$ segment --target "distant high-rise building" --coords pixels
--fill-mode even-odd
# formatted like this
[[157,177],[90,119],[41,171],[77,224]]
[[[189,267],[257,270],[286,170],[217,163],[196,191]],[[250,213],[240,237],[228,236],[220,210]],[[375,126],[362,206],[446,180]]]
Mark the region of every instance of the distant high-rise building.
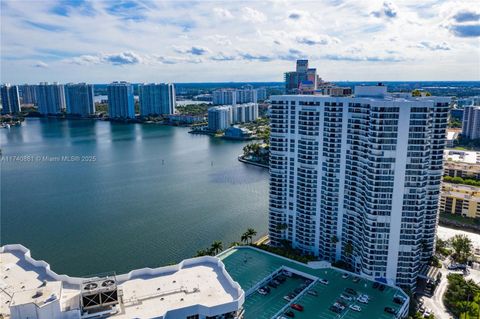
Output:
[[249,103],[257,103],[257,90],[252,88],[244,88],[240,89],[236,89],[236,104]]
[[297,60],[296,65],[296,72],[300,74],[306,74],[308,69],[308,60]]
[[208,130],[215,131],[224,130],[231,125],[233,121],[233,117],[232,106],[228,105],[229,106],[220,106],[212,107],[208,109]]
[[260,88],[256,89],[257,91],[257,100],[260,101],[265,101],[267,98],[267,92],[266,88]]
[[19,86],[19,87],[21,99],[21,104],[33,104],[33,105],[37,104],[36,91],[36,85],[33,85],[26,84]]
[[109,118],[135,118],[135,109],[133,89],[132,84],[123,81],[119,82],[116,81],[111,83],[107,86],[108,104]]
[[3,84],[1,87],[1,96],[2,110],[2,114],[18,113],[21,111],[20,104],[20,100],[18,86],[7,84]]
[[65,85],[65,89],[66,109],[68,114],[74,114],[84,116],[95,114],[94,91],[94,86],[90,84],[83,83],[75,84],[70,83]]
[[385,86],[356,87],[354,97],[344,97],[293,95],[272,96],[271,119],[269,232],[271,243],[277,247],[289,242],[294,248],[332,262],[341,260],[363,275],[413,289],[421,267],[428,263],[434,252],[446,125],[450,98],[436,97],[397,97],[387,94]]
[[289,72],[285,73],[284,77],[285,81],[285,94],[295,94],[300,93],[309,94],[313,94],[317,87],[319,80],[317,73],[315,68],[308,68],[308,60],[297,60],[296,65],[296,72]]
[[463,116],[462,131],[462,135],[470,139],[480,139],[480,106],[465,106],[464,109]]
[[212,103],[215,105],[233,105],[237,103],[237,99],[236,101],[237,95],[236,90],[232,89],[221,89],[213,91],[213,96]]
[[65,109],[65,101],[64,86],[55,82],[52,84],[45,82],[41,82],[36,87],[36,92],[38,109],[39,113],[44,115],[51,114],[57,114]]
[[232,124],[242,123],[246,123],[254,121],[258,118],[258,104],[256,103],[248,103],[244,104],[239,104],[232,106]]
[[139,85],[139,91],[140,113],[142,116],[153,115],[167,115],[174,114],[175,112],[176,101],[174,84],[169,83],[165,84],[160,84],[152,83],[150,84],[143,84]]

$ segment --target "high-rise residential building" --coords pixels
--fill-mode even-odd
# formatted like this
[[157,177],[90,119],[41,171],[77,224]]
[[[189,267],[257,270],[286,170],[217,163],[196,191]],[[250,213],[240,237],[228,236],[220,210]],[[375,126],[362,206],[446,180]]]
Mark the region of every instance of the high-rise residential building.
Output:
[[22,84],[24,85],[19,86],[20,93],[21,99],[21,104],[37,104],[36,91],[36,85]]
[[308,70],[308,60],[297,60],[296,63],[296,72],[300,74],[305,74],[305,76],[306,76]]
[[252,88],[244,88],[240,89],[236,89],[236,104],[249,103],[257,103],[257,90]]
[[135,112],[134,99],[133,88],[131,84],[123,81],[119,82],[116,81],[111,83],[107,86],[108,104],[109,118],[135,118]]
[[14,85],[6,84],[1,85],[1,96],[2,110],[2,114],[18,113],[21,111],[20,104],[20,100],[18,86]]
[[428,262],[434,252],[444,148],[449,104],[449,98],[433,97],[414,97],[388,94],[385,86],[356,86],[354,97],[343,97],[295,95],[272,96],[271,119],[269,233],[272,245],[289,244],[295,248],[328,261],[344,261],[355,271],[369,277],[410,288],[415,287],[417,276],[422,265]]
[[463,114],[462,135],[470,139],[476,139],[480,138],[480,106],[465,106]]
[[236,101],[237,95],[236,90],[232,89],[221,89],[213,91],[212,103],[215,105],[233,105],[237,103],[237,99]]
[[256,89],[257,93],[257,100],[259,101],[263,101],[267,99],[267,92],[266,88],[262,88],[264,87]]
[[290,94],[305,93],[313,94],[318,84],[318,76],[315,68],[308,68],[308,60],[297,60],[296,65],[296,72],[289,72],[285,73],[285,90],[286,94]]
[[143,84],[139,85],[139,91],[140,113],[142,116],[155,115],[167,115],[174,114],[175,112],[176,101],[174,84],[169,83],[161,84],[152,83],[148,84]]
[[215,131],[224,130],[230,126],[233,122],[233,113],[231,105],[220,106],[212,107],[208,109],[208,129],[211,131]]
[[65,91],[66,109],[68,114],[73,114],[82,116],[86,116],[95,114],[94,91],[94,87],[92,84],[80,83],[76,84],[70,83],[65,85]]
[[39,113],[44,115],[51,114],[57,114],[61,112],[65,109],[65,101],[64,86],[55,82],[51,84],[47,82],[40,82],[36,87],[36,92],[38,109]]
[[208,109],[208,129],[212,131],[224,130],[233,124],[244,123],[255,121],[258,117],[258,103],[244,103],[246,104],[228,105],[218,106],[212,107]]

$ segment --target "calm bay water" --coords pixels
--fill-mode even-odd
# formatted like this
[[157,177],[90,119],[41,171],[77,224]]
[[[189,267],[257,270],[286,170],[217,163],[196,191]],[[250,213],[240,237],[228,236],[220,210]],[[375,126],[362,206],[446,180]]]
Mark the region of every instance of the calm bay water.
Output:
[[[188,134],[188,128],[133,124],[117,124],[109,122],[82,120],[27,119],[21,126],[0,130],[3,160],[1,166],[1,244],[21,243],[30,249],[34,258],[46,260],[55,272],[73,275],[85,275],[108,271],[124,272],[141,267],[154,267],[176,262],[194,255],[198,249],[206,248],[215,240],[221,240],[227,247],[231,241],[237,241],[248,226],[255,228],[260,235],[267,232],[268,188],[268,170],[239,163],[236,158],[245,143],[215,139],[207,136]],[[10,161],[10,156],[32,155],[35,159],[30,162]],[[62,156],[80,156],[69,162],[53,160]],[[82,156],[95,156],[95,162],[81,161]]]

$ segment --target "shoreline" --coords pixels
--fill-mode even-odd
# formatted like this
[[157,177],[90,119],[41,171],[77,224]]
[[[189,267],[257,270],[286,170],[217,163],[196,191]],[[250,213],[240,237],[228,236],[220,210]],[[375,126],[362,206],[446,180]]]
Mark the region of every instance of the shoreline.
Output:
[[244,155],[239,155],[237,158],[239,161],[243,163],[252,165],[264,168],[269,169],[269,165],[264,164],[260,163],[245,159],[243,156]]

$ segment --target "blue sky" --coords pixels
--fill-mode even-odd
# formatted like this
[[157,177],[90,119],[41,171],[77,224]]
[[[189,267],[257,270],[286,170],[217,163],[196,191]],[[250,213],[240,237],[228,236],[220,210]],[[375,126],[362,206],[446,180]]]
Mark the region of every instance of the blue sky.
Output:
[[105,1],[73,0],[43,1],[1,0],[1,82],[32,83],[43,81],[106,83],[115,80],[141,82],[282,81],[284,71],[293,70],[296,58],[307,58],[325,80],[480,80],[480,6],[477,1],[404,0],[400,1],[364,0],[270,1],[180,1],[112,0]]

